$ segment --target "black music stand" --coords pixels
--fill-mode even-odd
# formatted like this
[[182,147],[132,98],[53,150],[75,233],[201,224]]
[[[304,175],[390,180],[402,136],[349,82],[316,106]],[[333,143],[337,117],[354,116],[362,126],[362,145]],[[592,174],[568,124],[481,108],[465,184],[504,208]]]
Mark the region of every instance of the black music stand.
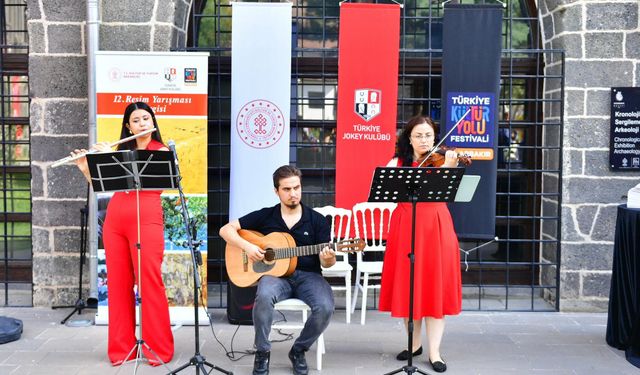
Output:
[[372,182],[368,202],[386,202],[395,203],[408,202],[412,203],[411,249],[408,255],[410,262],[409,316],[407,325],[408,337],[408,344],[407,349],[409,354],[407,365],[386,374],[390,375],[402,372],[409,374],[416,372],[429,375],[412,364],[413,354],[412,346],[413,336],[414,273],[415,249],[415,234],[416,206],[418,202],[454,202],[465,168],[436,168],[390,167],[377,167]]
[[175,189],[178,185],[178,175],[172,151],[165,151],[132,150],[102,153],[94,153],[86,154],[94,192],[136,191],[136,200],[137,240],[136,244],[138,268],[138,286],[136,299],[139,319],[137,341],[125,358],[129,358],[134,351],[136,351],[134,375],[137,371],[139,362],[143,357],[143,346],[159,360],[170,372],[171,370],[158,356],[142,338],[142,278],[140,233],[141,229],[140,220],[140,208],[139,191],[144,190],[152,190]]

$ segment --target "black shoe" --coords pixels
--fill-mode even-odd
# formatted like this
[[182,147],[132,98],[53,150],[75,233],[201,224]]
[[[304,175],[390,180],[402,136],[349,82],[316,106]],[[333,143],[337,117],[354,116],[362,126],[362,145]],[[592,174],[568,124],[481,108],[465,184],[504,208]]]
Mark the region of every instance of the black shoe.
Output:
[[254,362],[253,375],[268,375],[269,373],[270,351],[256,351],[255,353]]
[[429,363],[430,363],[434,371],[440,373],[445,372],[447,369],[446,363],[444,361],[440,361],[432,362],[429,358]]
[[[404,361],[408,360],[409,356],[409,352],[406,350],[401,351],[396,357],[396,359],[400,361]],[[423,349],[421,345],[414,353],[413,351],[413,356],[417,356],[423,353]]]
[[294,375],[308,375],[308,368],[307,363],[305,357],[305,352],[296,350],[292,347],[288,355],[291,361]]

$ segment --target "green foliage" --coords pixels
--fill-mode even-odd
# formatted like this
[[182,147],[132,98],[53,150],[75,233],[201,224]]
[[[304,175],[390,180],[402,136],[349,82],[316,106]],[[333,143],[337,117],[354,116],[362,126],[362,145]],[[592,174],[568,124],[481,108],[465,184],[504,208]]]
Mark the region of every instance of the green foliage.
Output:
[[[175,244],[180,247],[180,243],[187,240],[187,236],[182,215],[182,208],[178,196],[174,197],[163,197],[162,204],[164,214],[165,228],[165,237]],[[186,203],[192,222],[196,229],[197,235],[197,239],[206,239],[201,236],[206,236],[207,208],[207,198],[198,196],[186,196]]]
[[27,173],[9,173],[5,175],[0,173],[0,211],[5,212],[31,212],[31,186],[30,175]]
[[217,0],[215,1],[207,1],[202,13],[202,17],[197,22],[199,22],[197,45],[201,47],[227,48],[231,47],[231,17],[232,9],[229,0]]

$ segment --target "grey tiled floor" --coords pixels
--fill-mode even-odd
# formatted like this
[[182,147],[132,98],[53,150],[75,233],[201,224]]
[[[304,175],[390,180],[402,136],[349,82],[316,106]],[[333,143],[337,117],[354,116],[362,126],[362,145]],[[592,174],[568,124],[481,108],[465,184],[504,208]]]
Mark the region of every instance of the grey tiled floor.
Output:
[[[449,369],[445,374],[480,374],[484,375],[515,374],[609,374],[613,375],[640,374],[640,369],[632,366],[623,358],[623,353],[607,346],[605,342],[606,314],[464,312],[460,315],[447,318],[447,328],[441,350],[448,363]],[[107,326],[73,327],[63,326],[58,323],[70,310],[55,310],[36,308],[0,308],[0,315],[21,319],[24,323],[24,333],[20,340],[0,346],[0,374],[63,374],[67,375],[133,374],[135,366],[131,363],[118,368],[111,367],[106,356]],[[395,354],[407,344],[401,322],[379,312],[368,311],[366,326],[359,325],[359,310],[348,326],[345,322],[345,310],[338,310],[329,328],[325,333],[326,353],[324,357],[322,374],[382,374],[399,368],[406,363],[395,361]],[[224,351],[214,338],[210,328],[205,326],[200,328],[201,352],[208,361],[235,374],[251,374],[252,356],[233,362],[226,358]],[[194,355],[194,326],[175,327],[176,356],[169,366],[174,369],[188,361]],[[224,310],[211,310],[214,333],[228,349],[237,326],[227,324]],[[291,374],[290,366],[286,354],[291,345],[290,341],[273,344],[271,374]],[[233,341],[234,350],[250,350],[253,338],[253,327],[241,325]],[[164,368],[153,368],[143,363],[138,370],[137,374],[163,374],[169,372]],[[414,364],[424,371],[435,374],[427,363],[426,354],[416,358]],[[315,346],[306,356],[314,374],[319,374],[315,369]],[[81,316],[76,315],[71,319],[92,319],[92,309]],[[180,374],[195,374],[195,367],[191,367]]]

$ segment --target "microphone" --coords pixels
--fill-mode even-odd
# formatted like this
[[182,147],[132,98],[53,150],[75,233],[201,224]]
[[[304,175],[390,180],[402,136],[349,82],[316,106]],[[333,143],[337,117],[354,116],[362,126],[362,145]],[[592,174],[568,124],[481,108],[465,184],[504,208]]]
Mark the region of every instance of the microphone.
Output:
[[178,166],[178,159],[176,150],[175,143],[173,140],[169,140],[167,143],[167,144],[169,148],[172,152],[174,156],[176,167]]

